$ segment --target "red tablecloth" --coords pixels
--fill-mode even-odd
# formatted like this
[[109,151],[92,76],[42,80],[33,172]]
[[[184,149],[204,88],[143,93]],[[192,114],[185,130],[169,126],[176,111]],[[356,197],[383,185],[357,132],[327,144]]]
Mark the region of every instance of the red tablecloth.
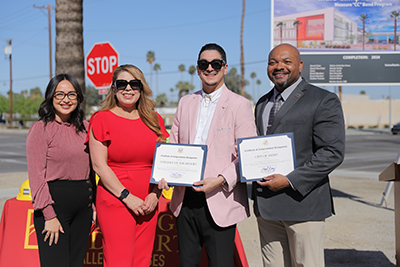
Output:
[[4,206],[0,224],[0,266],[9,267],[15,267],[40,266],[37,245],[37,241],[33,221],[33,209],[30,201],[20,201],[15,198],[7,200]]
[[[13,198],[6,201],[3,212],[0,224],[0,266],[25,267],[40,267],[39,260],[36,235],[33,222],[33,209],[30,201],[20,201]],[[179,266],[179,254],[175,219],[168,208],[169,200],[161,197],[159,203],[159,214],[156,235],[151,263],[151,267],[174,267]],[[102,266],[103,261],[102,244],[102,235],[100,229],[95,229],[92,233],[89,238],[86,256],[84,262],[84,267],[95,266]],[[238,232],[236,232],[235,243],[234,263],[232,267],[249,267],[240,237]],[[203,267],[208,266],[205,250],[203,249],[201,265]]]

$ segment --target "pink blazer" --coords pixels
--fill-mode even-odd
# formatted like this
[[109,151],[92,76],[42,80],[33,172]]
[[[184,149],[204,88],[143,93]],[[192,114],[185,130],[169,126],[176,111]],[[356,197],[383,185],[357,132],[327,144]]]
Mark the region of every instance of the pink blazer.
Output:
[[[207,139],[208,152],[204,178],[211,177],[216,177],[220,174],[224,176],[227,181],[227,185],[218,187],[212,191],[206,194],[206,198],[209,210],[216,224],[222,227],[226,227],[246,219],[249,215],[247,188],[246,184],[240,183],[240,174],[238,166],[237,138],[257,136],[253,113],[250,102],[243,97],[236,94],[231,91],[224,84],[211,124]],[[194,139],[201,95],[201,90],[196,93],[184,96],[180,101],[174,119],[170,135],[170,143],[192,144]],[[181,209],[185,191],[185,187],[175,186],[173,196],[170,205],[171,212],[177,217]]]

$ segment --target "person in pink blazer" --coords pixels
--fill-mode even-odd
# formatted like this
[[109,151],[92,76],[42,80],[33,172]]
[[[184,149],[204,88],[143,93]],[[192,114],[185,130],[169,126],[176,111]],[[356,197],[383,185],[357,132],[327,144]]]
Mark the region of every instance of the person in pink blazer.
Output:
[[[193,187],[175,186],[170,205],[170,209],[177,218],[177,226],[180,261],[180,266],[199,266],[203,245],[205,245],[209,266],[232,267],[233,263],[234,241],[237,223],[245,219],[249,216],[247,189],[246,184],[241,184],[238,166],[237,138],[256,136],[256,130],[254,118],[250,102],[245,98],[234,93],[227,88],[224,83],[224,76],[227,72],[228,67],[225,52],[222,47],[216,44],[206,44],[200,51],[197,64],[197,71],[202,83],[202,90],[185,96],[180,100],[170,133],[170,143],[191,144],[200,144],[207,145],[208,149],[207,159],[203,180],[195,182]],[[159,188],[168,188],[167,182],[163,178],[159,183]]]

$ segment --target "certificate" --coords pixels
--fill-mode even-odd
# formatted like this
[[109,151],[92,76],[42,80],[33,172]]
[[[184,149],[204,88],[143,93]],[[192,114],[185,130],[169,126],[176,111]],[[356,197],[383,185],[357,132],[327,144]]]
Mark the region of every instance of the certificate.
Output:
[[281,134],[277,134],[248,138],[239,138],[237,142],[238,144],[239,162],[240,166],[241,182],[255,181],[260,180],[264,177],[274,174],[281,174],[285,176],[295,169],[296,163],[295,151],[294,146],[293,133],[285,133]]
[[207,145],[191,145],[181,144],[157,143],[155,148],[153,164],[150,182],[156,184],[163,178],[167,181],[169,185],[192,186],[194,182],[199,181],[203,179],[207,153]]

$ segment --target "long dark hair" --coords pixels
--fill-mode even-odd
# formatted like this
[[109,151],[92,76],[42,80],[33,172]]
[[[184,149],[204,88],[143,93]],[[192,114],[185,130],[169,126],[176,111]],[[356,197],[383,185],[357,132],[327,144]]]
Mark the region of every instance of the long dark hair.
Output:
[[84,99],[84,96],[80,86],[76,79],[70,74],[59,74],[52,78],[49,83],[46,89],[44,102],[41,103],[39,110],[39,120],[42,120],[47,126],[47,123],[55,120],[55,109],[53,105],[53,99],[56,89],[58,85],[61,81],[66,80],[70,82],[74,88],[77,94],[77,99],[78,103],[76,108],[71,114],[70,118],[68,122],[74,125],[78,134],[79,131],[86,132],[86,129],[83,123],[84,118],[85,114],[84,110],[81,105]]

